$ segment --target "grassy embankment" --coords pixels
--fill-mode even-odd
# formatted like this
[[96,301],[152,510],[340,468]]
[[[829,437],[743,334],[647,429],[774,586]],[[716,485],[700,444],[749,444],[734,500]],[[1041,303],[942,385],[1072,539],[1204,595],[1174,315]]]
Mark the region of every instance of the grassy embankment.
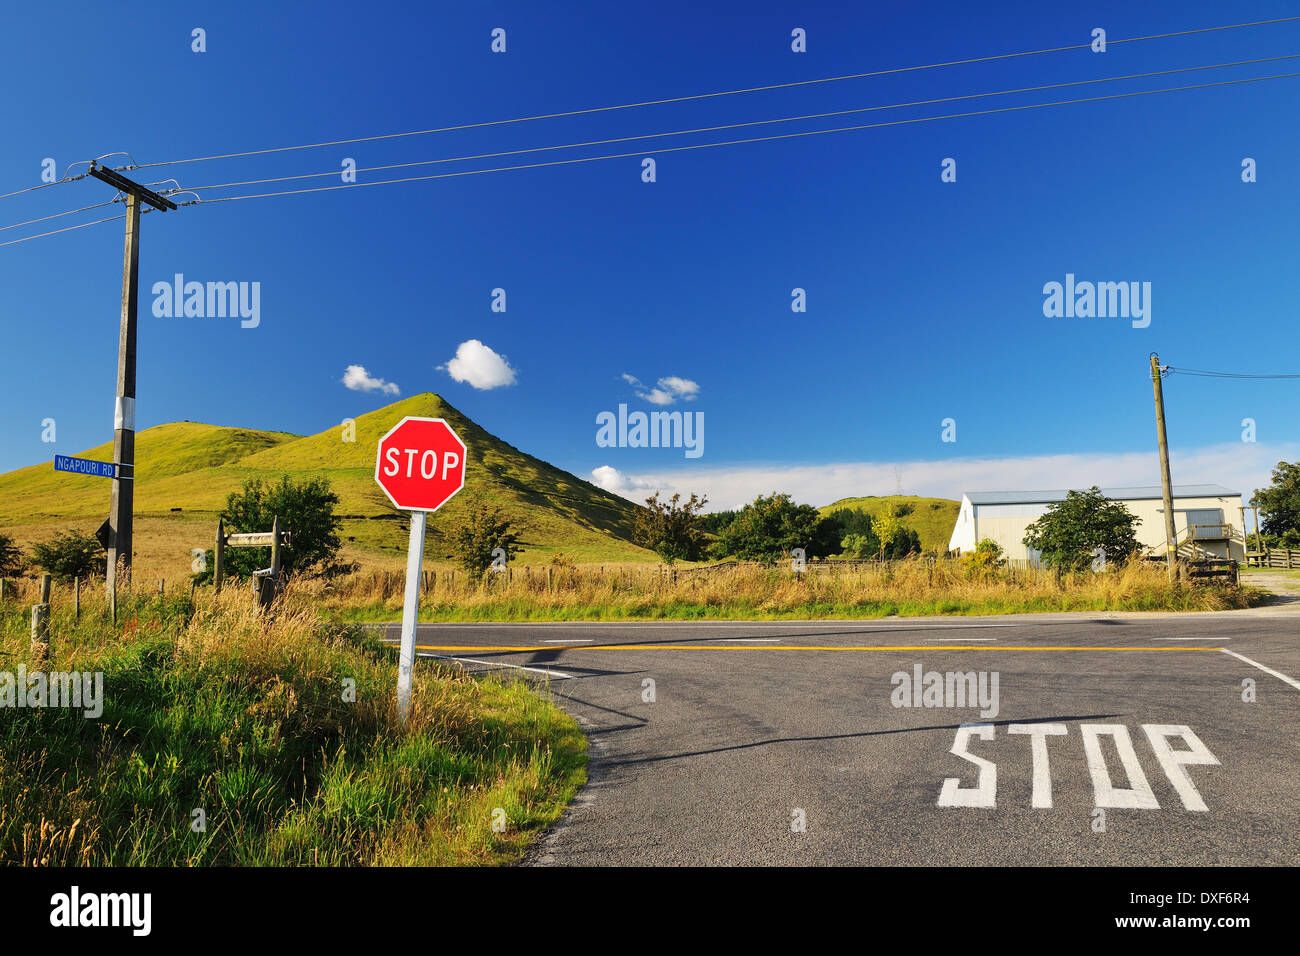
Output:
[[[1235,609],[1262,603],[1266,595],[1257,588],[1212,586],[1171,587],[1162,569],[1136,563],[1118,571],[1057,576],[1049,570],[1004,570],[988,578],[970,579],[956,562],[901,561],[887,565],[812,571],[800,576],[786,569],[743,566],[673,575],[657,569],[602,571],[595,568],[554,569],[549,578],[544,570],[514,571],[506,581],[499,576],[477,586],[458,573],[454,582],[442,573],[421,598],[421,620],[437,621],[690,620],[877,618],[893,615],[968,615],[1063,611],[1195,611]],[[327,587],[311,585],[315,599],[324,612],[343,621],[392,620],[400,616],[403,595],[401,574],[361,573]]]
[[[585,740],[569,716],[524,684],[474,678],[432,665],[417,668],[412,719],[404,730],[395,715],[395,654],[354,625],[322,623],[308,604],[291,593],[272,621],[259,618],[245,588],[197,598],[137,594],[121,599],[117,628],[107,623],[104,604],[83,590],[82,617],[75,623],[67,590],[56,591],[47,671],[103,671],[103,716],[91,720],[81,710],[0,708],[0,865],[371,865],[488,864],[514,861],[537,831],[554,820],[585,778]],[[29,645],[31,585],[0,605],[0,673],[32,665]],[[197,833],[195,809],[204,811],[206,829]],[[354,701],[344,700],[348,680],[356,682]]]

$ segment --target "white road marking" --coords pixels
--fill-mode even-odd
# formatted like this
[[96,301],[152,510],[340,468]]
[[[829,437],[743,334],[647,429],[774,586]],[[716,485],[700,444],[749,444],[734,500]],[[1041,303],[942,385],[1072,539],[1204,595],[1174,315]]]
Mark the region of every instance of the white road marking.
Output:
[[574,675],[542,668],[536,668],[511,664],[435,654],[427,652],[419,652],[417,656],[435,658],[466,663],[472,663],[492,667],[501,667],[517,669],[527,671],[561,679],[569,679]]
[[[1199,794],[1189,774],[1183,769],[1185,765],[1220,765],[1220,761],[1211,753],[1203,742],[1185,725],[1144,725],[1143,729],[1171,784],[1176,789],[1187,811],[1206,812],[1208,808]],[[1179,737],[1191,749],[1175,751],[1169,746],[1170,737]]]
[[547,639],[542,642],[544,643],[567,644],[572,644],[591,643],[593,639]]
[[767,642],[774,643],[781,639],[777,638],[738,638],[714,637],[712,638],[703,638],[707,640],[733,642],[753,642],[751,643]]
[[1232,640],[1230,638],[1222,637],[1191,637],[1177,636],[1175,637],[1155,637],[1154,640],[1173,640],[1196,641],[1214,641],[1219,642]]
[[[996,641],[997,639],[993,637],[972,637],[970,638],[962,638],[962,642],[975,641]],[[940,641],[951,640],[948,638],[941,638],[934,637],[930,638],[922,638],[917,640],[928,641]]]
[[1031,739],[1032,769],[1032,786],[1031,805],[1035,808],[1052,808],[1053,804],[1049,757],[1046,738],[1049,735],[1066,735],[1069,731],[1064,723],[1038,723],[1034,724],[1013,724],[1007,727],[1008,734],[1030,735]]
[[1279,679],[1296,689],[1300,691],[1300,682],[1238,653],[1229,650],[1225,648],[1221,648],[1222,652],[1251,665],[1266,673]]
[[943,782],[937,805],[943,807],[961,807],[994,808],[996,804],[996,789],[997,769],[994,762],[967,752],[969,737],[973,735],[983,740],[994,739],[995,733],[993,725],[985,723],[960,724],[950,753],[980,767],[976,787],[961,788],[959,778],[946,778]]
[[[1080,729],[1082,735],[1087,763],[1094,789],[1094,807],[1108,808],[1159,809],[1159,805],[1139,762],[1127,727],[1121,724],[1081,724]],[[1129,788],[1115,788],[1104,758],[1099,740],[1103,734],[1111,737],[1128,780]]]

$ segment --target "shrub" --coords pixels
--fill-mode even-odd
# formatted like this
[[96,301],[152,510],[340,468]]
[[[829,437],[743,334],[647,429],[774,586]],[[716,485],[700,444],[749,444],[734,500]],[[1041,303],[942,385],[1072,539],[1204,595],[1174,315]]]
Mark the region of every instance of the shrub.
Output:
[[519,552],[517,535],[511,530],[511,520],[502,516],[499,509],[490,509],[485,505],[478,505],[460,524],[453,528],[448,536],[456,561],[473,578],[481,577],[492,565],[497,556],[494,552],[503,552],[507,561]]
[[60,581],[68,581],[78,577],[88,577],[94,574],[104,574],[106,570],[106,556],[98,540],[92,535],[74,531],[59,533],[52,541],[34,544],[32,550],[35,563]]
[[667,501],[659,501],[659,492],[646,499],[645,508],[637,512],[633,540],[637,545],[655,551],[669,566],[678,560],[695,560],[700,557],[705,541],[700,525],[700,514],[708,499],[691,493],[689,500],[682,504],[680,494],[676,493]]
[[962,555],[960,559],[963,568],[970,579],[986,579],[992,576],[1006,564],[1001,546],[991,539],[982,539],[978,543],[975,551]]
[[0,577],[17,576],[23,572],[25,565],[21,550],[14,544],[12,537],[0,532]]
[[[240,492],[230,494],[221,516],[227,533],[262,533],[271,531],[275,517],[279,516],[281,529],[291,532],[291,544],[282,550],[281,561],[282,573],[287,577],[298,575],[330,577],[356,570],[356,566],[339,563],[336,556],[342,545],[338,533],[342,522],[333,511],[339,500],[327,478],[314,478],[295,483],[289,475],[283,475],[278,483],[267,485],[260,479],[246,479]],[[255,570],[269,563],[269,548],[240,548],[225,550],[223,574],[242,579],[250,578]],[[210,549],[206,556],[206,568],[194,577],[201,583],[210,580],[213,572],[213,557]]]

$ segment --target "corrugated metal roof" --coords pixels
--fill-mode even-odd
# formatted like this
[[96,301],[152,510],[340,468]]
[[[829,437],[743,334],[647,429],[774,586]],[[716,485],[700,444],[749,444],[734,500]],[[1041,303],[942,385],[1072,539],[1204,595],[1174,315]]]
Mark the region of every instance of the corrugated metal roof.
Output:
[[[1049,503],[1065,500],[1068,491],[1060,490],[1012,491],[968,492],[964,495],[973,505]],[[1240,493],[1216,484],[1176,485],[1172,488],[1174,498],[1223,497],[1237,497]],[[1101,488],[1101,493],[1108,498],[1115,500],[1138,500],[1159,499],[1163,497],[1161,486],[1143,486],[1123,488]]]

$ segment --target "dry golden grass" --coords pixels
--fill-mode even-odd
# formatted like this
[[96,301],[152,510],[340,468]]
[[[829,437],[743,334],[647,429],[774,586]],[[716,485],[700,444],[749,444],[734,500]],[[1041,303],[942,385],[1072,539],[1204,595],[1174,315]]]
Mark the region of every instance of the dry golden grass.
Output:
[[[971,576],[955,561],[908,560],[878,565],[820,568],[799,575],[787,569],[746,565],[697,571],[644,568],[513,569],[508,575],[489,574],[481,581],[469,579],[463,572],[438,572],[421,595],[422,617],[433,620],[605,620],[663,618],[812,618],[939,614],[980,614],[1081,610],[1219,610],[1249,606],[1263,596],[1257,589],[1216,586],[1171,586],[1163,569],[1141,561],[1104,573],[1057,574],[1047,569],[1004,569],[987,576]],[[404,584],[403,573],[371,571],[332,582],[307,584],[318,606],[352,619],[388,619],[401,610]]]

